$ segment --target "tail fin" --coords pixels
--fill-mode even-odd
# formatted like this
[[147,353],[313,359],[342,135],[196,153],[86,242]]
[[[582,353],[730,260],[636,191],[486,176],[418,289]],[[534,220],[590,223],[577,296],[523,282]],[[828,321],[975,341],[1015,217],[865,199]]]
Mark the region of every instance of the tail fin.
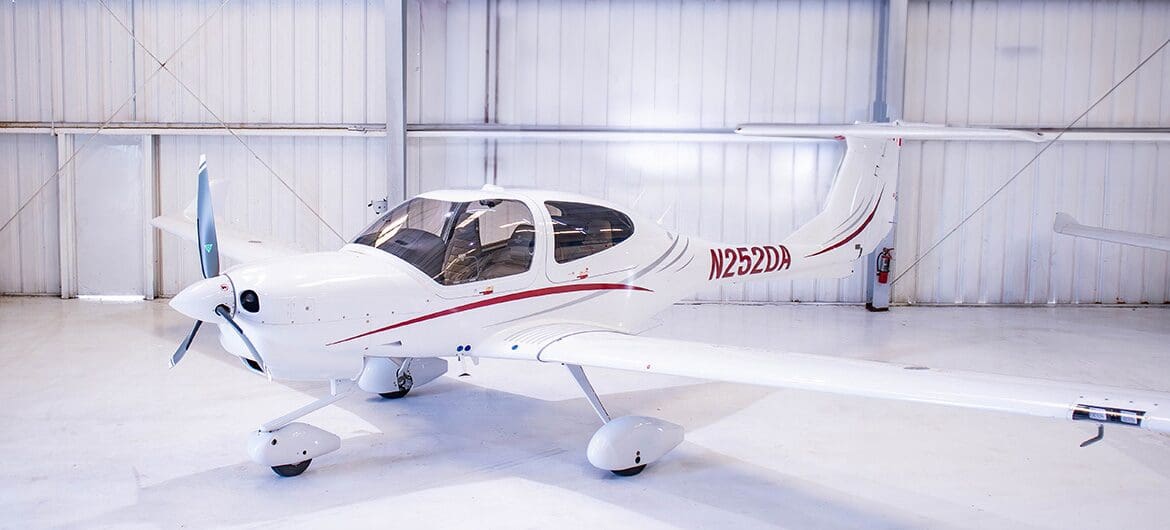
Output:
[[709,250],[711,261],[707,281],[722,280],[738,281],[744,277],[782,276],[789,278],[838,278],[850,275],[857,260],[875,249],[890,231],[894,217],[898,169],[898,151],[901,139],[884,134],[853,135],[846,132],[847,148],[824,207],[820,213],[779,244],[736,246],[713,245]]
[[792,271],[794,275],[803,276],[801,269],[817,276],[845,276],[851,273],[853,262],[874,250],[891,230],[896,202],[899,138],[862,136],[846,136],[847,149],[823,209],[819,214],[787,238],[782,243],[793,255]]
[[745,276],[763,277],[782,276],[789,278],[828,278],[850,276],[857,260],[876,249],[891,230],[895,207],[898,170],[898,152],[903,140],[1019,141],[1036,142],[1048,141],[1043,133],[1018,130],[953,127],[937,125],[895,122],[844,125],[798,124],[742,124],[735,129],[738,135],[786,138],[844,139],[848,145],[823,210],[779,245],[770,244],[733,247],[714,246],[710,247],[711,265],[708,280],[738,280]]

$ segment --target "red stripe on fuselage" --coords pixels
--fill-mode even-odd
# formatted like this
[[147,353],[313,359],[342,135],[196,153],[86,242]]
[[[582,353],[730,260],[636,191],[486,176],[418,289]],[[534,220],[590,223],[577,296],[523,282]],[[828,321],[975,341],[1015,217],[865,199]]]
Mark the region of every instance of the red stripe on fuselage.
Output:
[[877,203],[863,224],[856,230],[846,238],[835,244],[813,254],[809,255],[805,257],[813,257],[838,248],[853,239],[863,231],[873,219],[880,204],[881,196],[879,196]]
[[543,296],[583,291],[614,290],[628,290],[648,292],[654,292],[646,288],[626,284],[610,283],[590,283],[549,287],[508,294],[489,299],[482,300],[427,314],[327,344],[327,347],[371,335],[428,320],[497,304]]

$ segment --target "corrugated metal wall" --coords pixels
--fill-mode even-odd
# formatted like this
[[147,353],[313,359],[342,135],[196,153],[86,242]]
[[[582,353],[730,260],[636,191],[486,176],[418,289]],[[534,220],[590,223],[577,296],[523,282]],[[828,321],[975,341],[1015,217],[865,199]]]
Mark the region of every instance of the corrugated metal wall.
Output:
[[[383,2],[376,0],[357,2],[330,0],[308,3],[269,1],[230,2],[178,0],[150,1],[106,0],[109,11],[100,3],[74,0],[59,2],[2,2],[0,6],[0,44],[12,53],[0,53],[0,121],[102,122],[112,116],[114,122],[209,123],[217,121],[199,100],[227,123],[385,123],[385,58]],[[194,94],[188,93],[168,72],[156,73],[157,63],[132,39],[136,38],[160,60],[171,58],[167,66]]]
[[50,178],[56,170],[56,139],[49,135],[0,134],[0,210],[0,222],[8,221],[19,206],[49,179],[43,191],[27,207],[24,213],[0,234],[0,294],[47,294],[60,292],[59,248],[57,204],[58,200],[56,178]]
[[[407,1],[407,121],[414,123],[489,123],[581,126],[711,128],[751,121],[834,123],[870,119],[875,79],[877,6],[870,0],[755,2],[415,1]],[[1166,234],[1170,196],[1168,146],[1069,144],[1054,147],[1003,194],[904,277],[894,292],[900,302],[1160,302],[1170,300],[1170,265],[1165,254],[1051,236],[1051,214],[1063,209],[1089,224]],[[672,227],[718,241],[777,240],[817,212],[842,150],[835,144],[751,144],[528,142],[410,139],[407,152],[407,194],[448,186],[536,185],[596,194],[625,204]],[[904,119],[969,124],[1064,126],[1129,68],[1170,29],[1170,2],[1081,2],[912,1],[909,6],[904,101],[889,102]],[[183,40],[221,5],[219,1],[106,2],[143,42],[162,58],[185,46],[169,65],[209,108],[228,123],[363,124],[386,120],[383,2],[229,2],[184,46]],[[0,100],[0,121],[103,121],[126,100],[115,121],[210,123],[215,118],[165,72],[150,79],[154,64],[99,3],[65,2],[0,2],[0,51]],[[903,154],[897,253],[903,267],[937,240],[1035,153],[1035,145],[909,144]],[[247,142],[347,237],[369,217],[365,201],[385,193],[385,141],[369,138],[252,138]],[[318,249],[335,239],[232,137],[161,137],[159,153],[163,211],[182,207],[194,189],[186,184],[199,151],[207,152],[215,169],[239,170],[248,184],[227,214],[242,227]],[[0,252],[21,258],[0,270],[4,293],[56,291],[56,186],[52,184],[15,226],[0,234]],[[1170,126],[1170,54],[1162,55],[1088,117],[1088,126]],[[0,148],[21,156],[0,158],[1,207],[11,208],[26,184],[52,174],[57,158],[52,138],[0,135]],[[861,301],[863,283],[856,277],[844,281],[755,284],[702,293],[699,299],[769,301]],[[197,275],[194,259],[164,238],[162,284],[169,294]]]
[[[897,300],[945,303],[1050,303],[1054,302],[1155,303],[1170,301],[1170,263],[1165,252],[1054,235],[1051,226],[1056,211],[1068,212],[1085,224],[1170,236],[1170,144],[1065,143],[1052,148],[996,198],[910,272],[894,290]],[[962,124],[1066,126],[1170,36],[1170,2],[998,2],[942,1],[909,4],[904,116],[907,120]],[[899,260],[904,266],[944,236],[1037,153],[1038,145],[930,143],[912,143],[903,151],[897,238]],[[1161,53],[1076,125],[1080,127],[1170,127],[1170,53]]]
[[[241,123],[316,125],[385,123],[385,53],[383,4],[380,0],[300,3],[273,1],[230,2],[175,0],[158,2],[107,0],[112,15],[98,2],[0,2],[0,122],[124,122],[168,124]],[[162,136],[159,143],[160,195],[164,214],[184,207],[194,194],[194,170],[200,153],[207,153],[215,173],[240,176],[244,193],[233,195],[227,214],[239,228],[290,241],[309,249],[328,247],[338,240],[325,227],[318,230],[314,216],[232,136]],[[384,138],[244,137],[261,158],[301,193],[304,200],[347,237],[361,228],[371,214],[365,203],[386,194]],[[34,294],[59,292],[57,187],[54,182],[0,238],[0,251],[7,257],[0,269],[0,292]],[[53,174],[57,161],[54,137],[0,134],[0,182],[3,186],[0,221],[7,220],[33,184]],[[199,276],[194,254],[171,235],[162,236],[162,294],[172,294]],[[167,65],[187,86],[186,90],[167,72],[156,73],[157,63],[132,39],[137,38],[161,60],[177,53]]]

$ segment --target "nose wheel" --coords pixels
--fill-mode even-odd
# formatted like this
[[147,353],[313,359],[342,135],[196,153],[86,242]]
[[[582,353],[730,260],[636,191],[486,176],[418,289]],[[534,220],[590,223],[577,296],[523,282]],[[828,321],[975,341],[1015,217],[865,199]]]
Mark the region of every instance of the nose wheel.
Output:
[[308,459],[295,464],[290,464],[274,466],[270,468],[278,475],[284,477],[292,477],[300,475],[308,468],[312,461],[312,459]]
[[646,465],[644,464],[633,467],[625,469],[617,470],[610,470],[613,474],[618,476],[627,477],[636,475],[640,473],[645,469]]

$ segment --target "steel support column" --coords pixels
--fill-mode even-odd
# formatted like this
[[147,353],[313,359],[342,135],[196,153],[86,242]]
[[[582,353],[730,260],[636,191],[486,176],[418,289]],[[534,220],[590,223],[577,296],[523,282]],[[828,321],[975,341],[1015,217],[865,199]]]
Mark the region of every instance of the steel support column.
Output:
[[76,298],[78,291],[76,249],[75,196],[74,166],[69,159],[74,151],[75,136],[68,134],[59,134],[57,138],[57,166],[61,169],[58,174],[58,219],[59,241],[60,293],[62,299]]
[[[885,122],[900,119],[903,105],[907,9],[907,0],[884,0],[876,7],[879,11],[878,24],[878,51],[875,58],[876,66],[875,98],[873,105],[873,122]],[[897,221],[897,210],[895,210],[894,225],[889,234],[866,258],[866,308],[872,311],[888,311],[891,298],[891,284],[878,282],[878,259],[885,248],[893,248]]]
[[385,0],[386,83],[387,197],[388,204],[393,205],[405,200],[406,182],[406,54],[406,2],[402,0]]

